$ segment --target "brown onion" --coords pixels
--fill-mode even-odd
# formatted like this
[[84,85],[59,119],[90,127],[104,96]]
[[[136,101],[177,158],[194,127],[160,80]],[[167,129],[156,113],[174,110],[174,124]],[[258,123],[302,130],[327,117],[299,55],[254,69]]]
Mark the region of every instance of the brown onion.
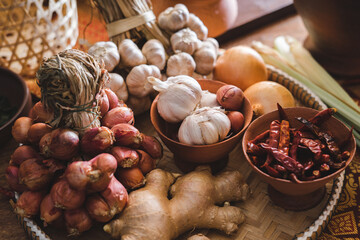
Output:
[[63,128],[59,128],[54,130],[50,134],[50,140],[48,134],[44,135],[39,144],[40,153],[48,157],[52,157],[61,160],[66,160],[68,161],[79,153],[79,136],[78,132],[70,129]]
[[131,108],[125,107],[115,107],[106,113],[104,117],[103,117],[101,121],[103,126],[105,126],[111,128],[117,124],[122,123],[127,123],[133,125],[134,123],[134,114]]
[[33,191],[24,191],[19,197],[16,204],[15,212],[21,216],[24,217],[31,217],[36,215],[39,213],[40,207],[41,202],[45,195],[43,192]]
[[110,182],[108,186],[105,190],[100,193],[102,197],[103,197],[110,208],[110,212],[112,216],[113,216],[121,212],[124,208],[128,200],[128,195],[127,191],[123,185],[114,177],[113,177]]
[[21,184],[19,182],[19,175],[18,177],[19,168],[15,166],[11,166],[11,165],[7,167],[5,173],[7,182],[10,188],[15,191],[19,192],[23,192],[27,190],[29,189],[25,186],[27,185]]
[[22,145],[18,147],[17,147],[11,156],[10,164],[13,165],[19,166],[21,163],[28,159],[41,157],[40,156],[39,154],[33,147],[26,145]]
[[29,128],[28,135],[28,139],[30,143],[37,145],[39,144],[41,138],[46,134],[51,132],[52,130],[51,126],[45,123],[35,123]]
[[60,219],[63,213],[62,209],[58,208],[56,208],[54,203],[52,199],[50,194],[47,194],[43,199],[41,202],[40,207],[40,218],[43,222],[44,226],[46,226]]
[[101,90],[98,97],[99,97],[99,101],[100,115],[103,116],[109,111],[109,100],[107,95],[104,90]]
[[111,153],[116,159],[119,167],[128,168],[133,167],[137,165],[139,161],[139,155],[136,150],[126,147],[120,146],[116,146],[111,149]]
[[238,111],[229,111],[227,114],[228,118],[230,119],[231,125],[231,130],[235,133],[237,133],[243,128],[244,124],[244,117],[242,113]]
[[130,124],[124,123],[120,123],[111,128],[114,134],[115,138],[115,142],[117,145],[130,147],[133,148],[137,148],[141,145],[142,139],[141,133],[140,132],[137,128]]
[[64,217],[68,234],[70,235],[68,236],[77,236],[91,228],[93,224],[91,219],[88,213],[85,208],[81,207],[81,208],[70,210],[66,210],[64,213]]
[[124,186],[125,187],[130,190],[138,188],[145,185],[145,178],[142,172],[138,167],[133,167],[135,168],[119,168],[117,172],[116,173],[116,177]]
[[92,155],[98,154],[105,151],[114,143],[114,135],[112,131],[108,128],[104,126],[100,126],[102,127],[98,127],[92,128],[86,131],[82,137],[80,141],[81,152]]
[[34,105],[30,111],[29,116],[34,122],[38,122],[49,123],[53,118],[53,113],[50,111],[46,110],[43,104],[39,101]]
[[243,102],[244,98],[244,94],[242,90],[239,88],[233,85],[224,85],[217,90],[216,95],[217,100],[219,104],[227,110],[233,110],[237,111],[241,109]]
[[15,121],[13,126],[12,127],[12,135],[16,142],[25,144],[28,143],[29,143],[28,136],[28,132],[33,122],[31,118],[27,117],[20,117]]
[[45,189],[49,186],[53,178],[53,174],[51,173],[47,167],[42,164],[41,159],[36,158],[32,158],[25,161],[20,165],[19,170],[19,183],[25,184],[28,188],[29,190],[34,191]]
[[66,179],[60,179],[58,182],[53,185],[50,192],[52,200],[53,200],[56,207],[66,209],[74,209],[78,208],[84,203],[85,199],[85,191],[81,191],[73,189],[70,186]]
[[85,204],[86,209],[88,212],[91,218],[99,222],[107,222],[111,220],[115,214],[111,214],[109,204],[108,206],[107,202],[97,193],[88,197]]
[[118,106],[119,102],[119,100],[117,96],[111,89],[107,88],[104,89],[104,90],[108,98],[109,102],[109,110],[110,110]]
[[156,165],[156,160],[150,156],[147,152],[141,150],[137,150],[140,156],[140,161],[139,159],[138,167],[142,172],[145,175],[151,171],[151,170],[155,169]]
[[94,158],[89,161],[91,164],[93,169],[99,171],[100,171],[100,177],[96,180],[98,181],[91,181],[89,185],[89,191],[94,192],[102,191],[106,188],[114,174],[117,168],[117,161],[113,155],[107,153],[103,153],[98,155]]
[[159,140],[155,137],[153,136],[149,136],[142,133],[142,142],[140,148],[141,149],[148,153],[151,157],[157,159],[161,159],[163,155],[163,147]]

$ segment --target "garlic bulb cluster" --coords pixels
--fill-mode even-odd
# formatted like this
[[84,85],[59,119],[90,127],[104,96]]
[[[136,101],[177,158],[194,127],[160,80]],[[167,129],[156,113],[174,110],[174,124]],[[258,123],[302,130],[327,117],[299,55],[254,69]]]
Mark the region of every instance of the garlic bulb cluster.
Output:
[[176,31],[180,29],[185,27],[189,19],[189,12],[187,8],[184,4],[177,4],[173,7],[169,7],[164,11],[159,14],[158,19],[159,26],[163,29],[171,31]]
[[160,41],[156,39],[151,39],[146,42],[143,46],[141,52],[142,50],[142,52],[146,58],[149,65],[153,65],[157,66],[160,70],[163,70],[165,66],[166,62],[166,53],[164,47]]
[[157,108],[160,115],[165,121],[172,123],[176,123],[181,121],[191,113],[197,106],[201,99],[202,90],[201,87],[197,81],[191,77],[184,75],[178,75],[180,76],[170,77],[164,82],[159,79],[153,77],[149,77],[148,80],[153,86],[155,90],[159,91],[158,99],[157,104]]
[[126,83],[128,87],[129,93],[135,96],[140,97],[144,97],[148,95],[149,95],[153,88],[152,84],[150,84],[147,80],[148,77],[152,76],[157,78],[161,78],[161,74],[159,68],[153,65],[147,65],[143,64],[141,65],[135,66],[130,72],[126,78]]
[[231,124],[229,119],[222,109],[218,107],[205,107],[203,108],[198,108],[184,119],[180,126],[178,133],[179,141],[182,143],[193,145],[199,145],[212,144],[220,141],[225,139],[231,128]]
[[105,82],[104,87],[110,88],[117,96],[119,100],[121,100],[125,102],[128,100],[128,92],[126,84],[123,78],[120,74],[114,73],[109,73],[110,79],[109,77],[109,81]]
[[119,51],[121,59],[121,63],[128,67],[133,67],[142,64],[146,64],[146,59],[145,57],[137,45],[130,39],[125,39],[120,43],[119,47]]
[[194,32],[188,28],[185,28],[173,34],[170,39],[171,44],[172,48],[175,53],[180,52],[184,52],[188,53],[192,55],[198,47],[199,43],[199,41],[195,32]]
[[194,60],[191,55],[185,52],[181,52],[170,56],[170,57],[167,62],[167,66],[166,75],[169,76],[185,75],[192,76],[195,70],[196,64]]
[[102,42],[98,42],[93,45],[88,49],[88,53],[91,55],[100,63],[103,61],[105,65],[105,69],[109,71],[110,72],[111,71],[119,64],[120,58],[116,44],[110,41],[104,42],[106,41],[100,41]]

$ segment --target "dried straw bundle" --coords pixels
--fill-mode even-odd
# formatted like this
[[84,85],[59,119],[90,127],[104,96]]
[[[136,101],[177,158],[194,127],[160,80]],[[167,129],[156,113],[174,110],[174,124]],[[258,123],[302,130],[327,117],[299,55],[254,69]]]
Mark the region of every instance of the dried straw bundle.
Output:
[[53,120],[50,124],[54,127],[69,127],[83,133],[86,128],[100,126],[99,115],[99,111],[97,95],[102,88],[104,83],[108,78],[108,73],[93,57],[86,53],[79,50],[70,49],[59,53],[48,59],[44,59],[43,63],[37,73],[38,84],[41,89],[41,100],[46,109],[52,110],[54,114]]
[[152,7],[148,5],[148,1],[144,0],[93,0],[94,4],[98,8],[107,24],[107,31],[111,40],[118,45],[124,38],[132,39],[136,44],[141,45],[141,42],[146,42],[143,40],[156,39],[162,42],[162,43],[166,49],[170,46],[169,39],[160,29],[157,24],[155,15],[152,11]]

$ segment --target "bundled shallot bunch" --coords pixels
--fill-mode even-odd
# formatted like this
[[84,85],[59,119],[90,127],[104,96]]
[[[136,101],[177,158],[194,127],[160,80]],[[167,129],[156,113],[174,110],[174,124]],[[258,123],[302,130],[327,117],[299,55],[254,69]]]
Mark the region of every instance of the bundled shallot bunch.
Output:
[[[108,88],[101,88],[95,96],[97,107],[93,109],[98,112],[97,120],[99,125],[86,128],[81,134],[73,128],[66,126],[51,126],[55,112],[41,101],[35,104],[31,110],[29,116],[18,118],[13,125],[12,132],[13,137],[20,145],[13,153],[6,171],[6,177],[10,188],[20,194],[16,204],[15,213],[25,217],[39,216],[46,226],[50,224],[56,226],[65,224],[69,235],[77,235],[91,228],[94,222],[108,222],[124,209],[128,199],[128,192],[145,184],[145,175],[156,167],[156,161],[162,157],[162,147],[159,141],[154,137],[143,134],[134,125],[135,120],[132,109],[119,100],[116,94]],[[70,99],[76,97],[67,92],[63,96]],[[58,105],[55,101],[52,105]]]

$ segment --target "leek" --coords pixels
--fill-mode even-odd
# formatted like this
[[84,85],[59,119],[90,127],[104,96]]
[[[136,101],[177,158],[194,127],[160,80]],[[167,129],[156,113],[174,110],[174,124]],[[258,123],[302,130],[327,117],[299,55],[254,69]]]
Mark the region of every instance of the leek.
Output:
[[[360,135],[355,131],[360,131],[360,113],[353,106],[346,103],[336,96],[340,94],[335,95],[331,94],[323,87],[319,86],[309,79],[308,75],[308,70],[303,69],[297,70],[300,64],[297,63],[297,58],[293,58],[280,53],[282,51],[286,51],[284,47],[280,52],[268,46],[263,44],[260,42],[254,41],[251,46],[261,55],[265,62],[265,63],[273,66],[281,70],[302,83],[317,95],[327,106],[337,108],[337,114],[340,115],[342,119],[346,120],[347,124],[354,127],[355,136],[359,145],[360,143]],[[310,69],[310,72],[315,71],[314,69]]]

